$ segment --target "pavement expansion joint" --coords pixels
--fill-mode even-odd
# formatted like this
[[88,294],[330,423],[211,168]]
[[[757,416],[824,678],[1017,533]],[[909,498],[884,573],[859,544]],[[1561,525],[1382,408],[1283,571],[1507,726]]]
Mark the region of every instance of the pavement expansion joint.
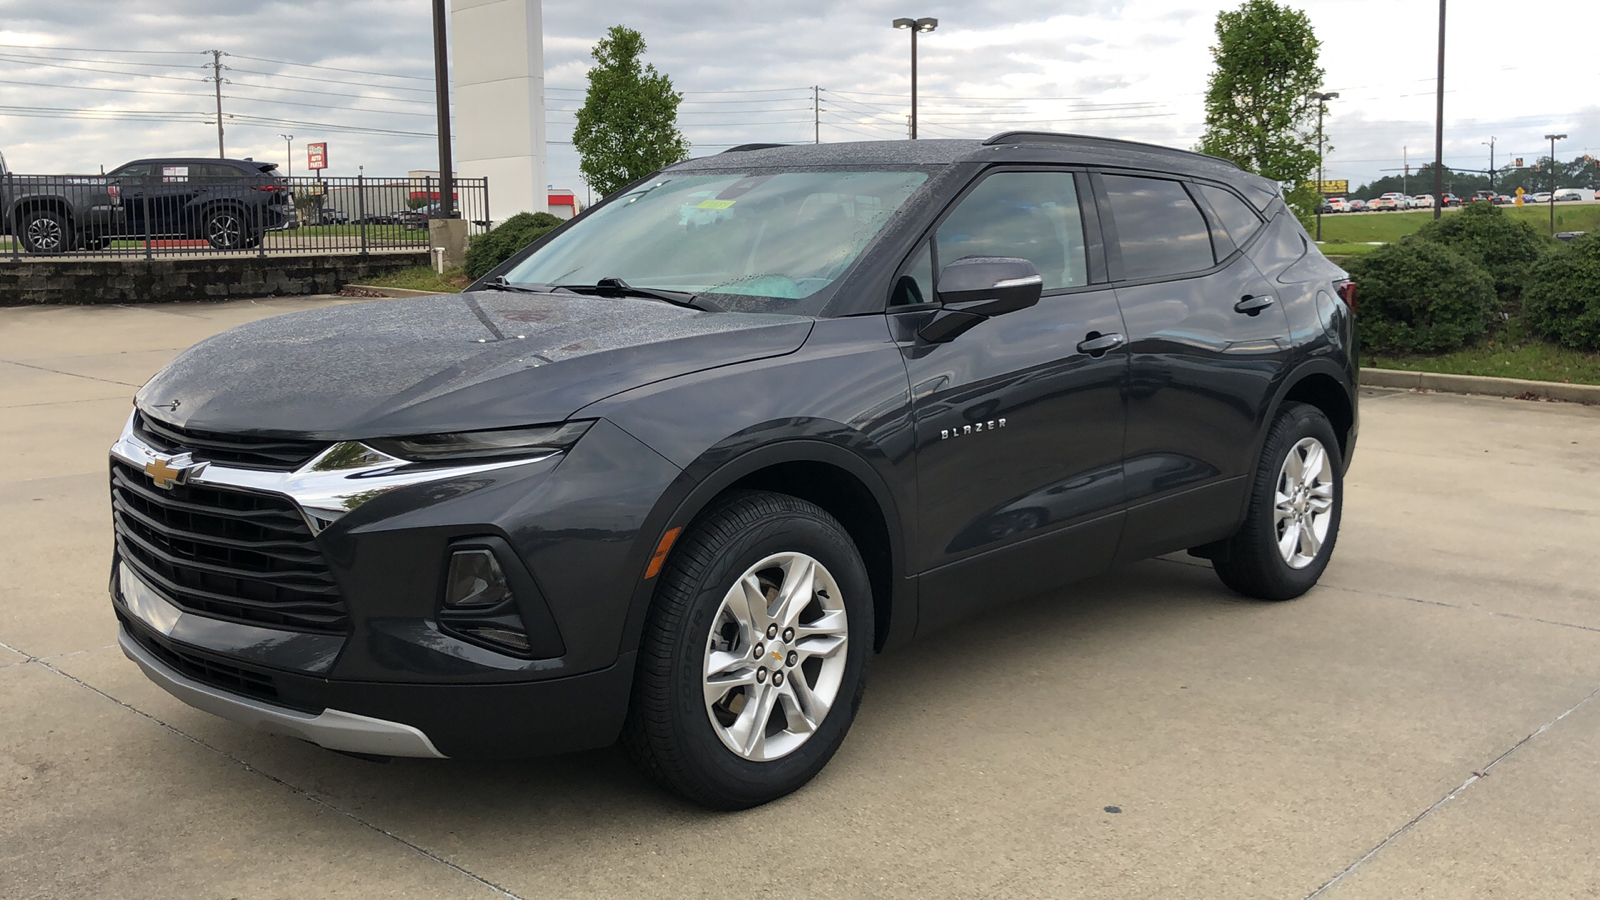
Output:
[[1376,591],[1332,585],[1319,585],[1324,589],[1399,600],[1415,603],[1484,614],[1490,616],[1591,632],[1600,634],[1600,627],[1540,618],[1501,611],[1464,606],[1447,602],[1397,595]]
[[[493,882],[400,836],[339,807],[308,791],[254,766],[245,760],[192,735],[149,713],[139,709],[84,681],[50,664],[46,659],[29,656],[25,662],[35,663],[137,715],[147,719],[175,735],[221,756],[248,772],[259,776],[360,826],[382,835],[431,861],[444,866],[509,900],[526,899]],[[0,647],[22,652],[0,643]]]
[[1596,688],[1572,706],[1518,741],[1480,769],[1476,769],[1457,787],[1397,829],[1342,871],[1306,896],[1303,900],[1312,900],[1323,895],[1338,883],[1399,838],[1476,783],[1489,775],[1493,769],[1531,741],[1541,735],[1600,694],[1600,688]]
[[46,372],[121,386],[137,388],[141,385],[64,371],[21,361],[5,359],[0,359],[1,362]]

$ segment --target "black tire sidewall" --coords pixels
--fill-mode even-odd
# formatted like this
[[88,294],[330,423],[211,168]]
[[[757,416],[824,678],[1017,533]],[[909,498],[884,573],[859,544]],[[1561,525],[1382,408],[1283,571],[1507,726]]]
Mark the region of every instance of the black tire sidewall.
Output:
[[[1244,573],[1253,589],[1244,588],[1219,567],[1225,581],[1246,593],[1266,599],[1281,600],[1301,596],[1317,583],[1332,557],[1341,525],[1344,494],[1343,463],[1340,445],[1330,422],[1320,410],[1308,404],[1293,403],[1281,411],[1269,434],[1255,478],[1246,526],[1240,536],[1250,545],[1237,547],[1235,565],[1252,567],[1255,571]],[[1317,439],[1329,456],[1334,482],[1334,502],[1327,536],[1314,561],[1304,568],[1294,569],[1283,558],[1277,545],[1274,517],[1274,498],[1280,473],[1290,450],[1306,437]]]
[[[748,806],[789,793],[809,781],[831,759],[852,723],[864,688],[864,677],[873,642],[873,612],[870,583],[856,548],[841,527],[829,517],[792,513],[742,530],[720,547],[709,548],[712,561],[696,581],[673,649],[670,686],[672,725],[686,765],[696,780],[718,795],[715,805]],[[819,728],[801,747],[779,759],[759,763],[741,758],[725,746],[714,731],[705,706],[702,668],[709,631],[724,597],[734,580],[762,559],[781,552],[801,552],[821,562],[840,587],[849,625],[845,672],[838,693]]]

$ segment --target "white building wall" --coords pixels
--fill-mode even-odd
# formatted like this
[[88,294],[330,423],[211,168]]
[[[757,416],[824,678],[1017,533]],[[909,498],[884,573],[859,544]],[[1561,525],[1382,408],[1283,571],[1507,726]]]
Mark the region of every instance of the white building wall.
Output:
[[541,0],[452,0],[451,16],[456,170],[462,176],[489,178],[489,214],[497,224],[519,212],[547,211],[547,170]]

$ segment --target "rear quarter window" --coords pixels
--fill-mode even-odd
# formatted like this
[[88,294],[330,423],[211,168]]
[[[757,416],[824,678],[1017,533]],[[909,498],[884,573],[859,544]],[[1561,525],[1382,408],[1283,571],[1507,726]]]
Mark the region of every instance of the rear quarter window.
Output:
[[1179,275],[1209,269],[1215,262],[1207,221],[1181,182],[1171,180],[1134,176],[1106,175],[1103,179],[1120,248],[1124,280],[1135,280]]

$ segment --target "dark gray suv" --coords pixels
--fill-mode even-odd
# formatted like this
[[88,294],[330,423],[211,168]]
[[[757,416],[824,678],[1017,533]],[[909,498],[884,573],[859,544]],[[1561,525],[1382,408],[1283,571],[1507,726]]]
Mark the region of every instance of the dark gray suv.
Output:
[[462,293],[301,312],[240,326],[189,349],[143,387],[109,465],[116,540],[112,590],[124,650],[159,685],[201,709],[351,753],[439,757],[518,756],[599,747],[621,739],[653,779],[709,807],[745,808],[801,787],[834,755],[855,717],[872,655],[1006,602],[1151,556],[1184,550],[1210,560],[1224,583],[1248,597],[1286,601],[1316,584],[1334,549],[1357,424],[1354,285],[1312,245],[1272,183],[1214,158],[1123,141],[1011,132],[990,139],[746,148],[673,166],[629,186],[543,238]]

